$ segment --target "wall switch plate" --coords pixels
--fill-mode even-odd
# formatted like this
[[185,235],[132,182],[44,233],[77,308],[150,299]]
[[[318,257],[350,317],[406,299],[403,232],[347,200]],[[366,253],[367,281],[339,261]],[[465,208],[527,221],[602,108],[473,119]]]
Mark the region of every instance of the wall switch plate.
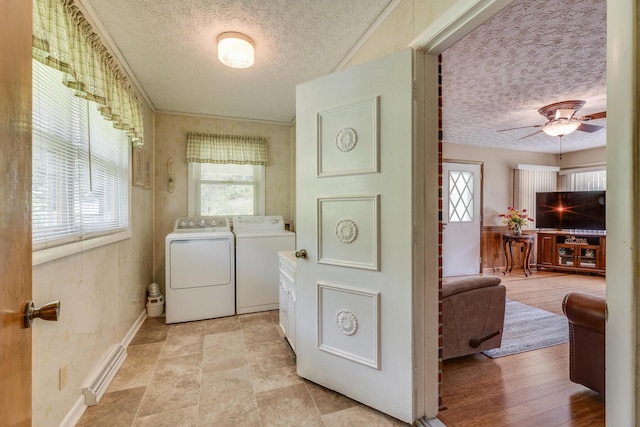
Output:
[[68,364],[65,364],[59,368],[59,390],[62,390],[66,385],[68,381]]

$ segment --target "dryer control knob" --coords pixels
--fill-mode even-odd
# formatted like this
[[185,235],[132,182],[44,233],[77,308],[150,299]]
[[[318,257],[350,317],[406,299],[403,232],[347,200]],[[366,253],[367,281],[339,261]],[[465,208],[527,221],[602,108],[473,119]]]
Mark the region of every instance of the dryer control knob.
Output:
[[190,220],[188,224],[191,228],[192,227],[196,224],[195,223],[192,219],[191,222]]
[[205,227],[206,223],[206,220],[202,219],[199,221],[199,225],[202,227]]
[[272,224],[277,224],[279,223],[279,219],[277,218],[272,218],[271,220]]
[[186,226],[187,222],[186,224],[186,221],[182,220],[184,221],[181,221],[179,225],[182,227]]
[[217,224],[215,220],[212,220],[211,223],[212,226],[215,226]]

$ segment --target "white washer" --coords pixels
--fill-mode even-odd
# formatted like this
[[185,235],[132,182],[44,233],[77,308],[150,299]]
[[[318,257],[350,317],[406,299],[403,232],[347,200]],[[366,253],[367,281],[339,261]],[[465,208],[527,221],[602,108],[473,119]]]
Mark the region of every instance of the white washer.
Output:
[[283,216],[244,216],[240,217],[233,217],[233,230],[236,240],[236,310],[239,314],[279,309],[279,265],[278,252],[295,249],[295,233],[285,230]]
[[166,324],[235,315],[235,272],[234,237],[227,218],[222,216],[200,216],[198,217],[181,217],[176,220],[174,231],[166,236],[166,287],[165,292]]

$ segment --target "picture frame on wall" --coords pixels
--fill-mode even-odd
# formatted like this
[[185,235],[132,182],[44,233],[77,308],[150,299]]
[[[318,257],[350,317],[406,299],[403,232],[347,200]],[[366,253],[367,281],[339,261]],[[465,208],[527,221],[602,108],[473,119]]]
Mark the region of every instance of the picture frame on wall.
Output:
[[133,149],[132,164],[132,184],[135,186],[144,186],[144,176],[143,172],[144,164],[144,153],[141,147],[136,147]]
[[144,168],[143,175],[144,175],[143,179],[144,185],[143,184],[144,189],[152,189],[152,170],[151,166],[152,162],[152,157],[151,153],[144,151]]

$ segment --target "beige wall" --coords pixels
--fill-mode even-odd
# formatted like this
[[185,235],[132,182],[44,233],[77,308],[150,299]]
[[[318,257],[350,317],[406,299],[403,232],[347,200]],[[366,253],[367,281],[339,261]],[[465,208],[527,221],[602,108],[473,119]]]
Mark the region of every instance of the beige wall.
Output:
[[346,65],[345,68],[355,65],[407,48],[410,42],[416,38],[427,26],[431,24],[456,2],[456,0],[403,0],[393,12],[377,29]]
[[564,168],[585,167],[606,164],[606,147],[594,148],[596,149],[585,150],[563,154],[562,159],[558,160],[558,166]]
[[[173,229],[175,221],[178,217],[187,215],[187,187],[186,136],[188,132],[261,136],[267,139],[268,153],[268,165],[266,169],[265,215],[282,215],[286,221],[292,220],[292,187],[291,126],[286,124],[273,124],[208,117],[166,114],[156,114],[155,123],[156,135],[155,162],[155,223],[153,252],[154,256],[154,279],[164,290],[165,276],[164,262],[165,256],[165,238]],[[174,193],[167,192],[167,162],[169,158],[174,158],[176,180]]]
[[[146,308],[146,288],[152,277],[152,191],[137,187],[131,187],[131,238],[33,267],[33,299],[37,307],[58,298],[62,303],[59,322],[36,321],[33,325],[33,392],[32,396],[33,412],[33,426],[57,426],[81,397],[81,389],[94,369],[100,365],[112,346],[121,342],[136,320]],[[146,110],[144,116],[145,150],[153,152],[153,117],[150,110]],[[65,363],[68,367],[68,383],[62,390],[58,390],[58,371]]]
[[460,144],[444,143],[443,148],[443,160],[460,160],[482,162],[484,166],[483,189],[483,226],[502,225],[502,219],[497,216],[504,212],[507,207],[513,205],[513,170],[520,164],[527,164],[549,166],[557,166],[557,155],[481,147]]

